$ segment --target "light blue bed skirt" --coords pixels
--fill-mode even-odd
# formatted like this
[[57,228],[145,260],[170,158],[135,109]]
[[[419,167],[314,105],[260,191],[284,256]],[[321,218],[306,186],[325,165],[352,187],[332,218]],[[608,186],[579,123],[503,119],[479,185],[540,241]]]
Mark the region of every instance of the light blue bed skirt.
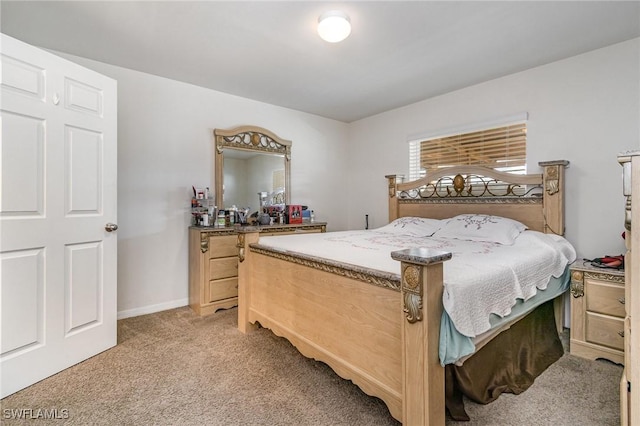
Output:
[[[564,273],[560,277],[551,279],[546,289],[537,291],[536,295],[525,302],[521,299],[518,299],[510,314],[506,317],[502,317],[492,314],[490,319],[491,329],[499,327],[512,320],[521,317],[538,306],[561,295],[568,289],[570,281],[570,273],[568,265]],[[440,329],[439,356],[442,365],[451,364],[462,358],[475,352],[475,346],[472,338],[463,335],[458,332],[446,311],[443,311]]]

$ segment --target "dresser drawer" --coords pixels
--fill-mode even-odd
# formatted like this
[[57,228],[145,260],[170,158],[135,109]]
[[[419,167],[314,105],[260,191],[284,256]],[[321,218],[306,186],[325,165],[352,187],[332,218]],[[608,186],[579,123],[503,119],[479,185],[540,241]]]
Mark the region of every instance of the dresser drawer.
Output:
[[624,336],[622,333],[624,329],[624,319],[599,314],[591,312],[586,312],[586,341],[597,344],[620,350],[624,350]]
[[209,279],[213,280],[232,277],[237,277],[238,273],[238,259],[235,255],[234,257],[219,258],[211,259],[209,261]]
[[585,279],[586,292],[586,310],[592,312],[624,318],[625,314],[625,307],[624,303],[625,297],[625,290],[623,284],[612,283],[608,282],[590,279]]
[[237,256],[237,235],[227,235],[225,236],[218,236],[210,237],[209,244],[210,258],[217,258],[224,257]]
[[[203,316],[215,313],[218,309],[227,309],[238,305],[238,269],[239,263],[237,246],[240,230],[234,227],[219,228],[191,226],[189,230],[189,304],[196,313]],[[317,222],[312,224],[280,225],[261,227],[256,228],[261,236],[268,235],[280,235],[284,233],[303,233],[312,232],[317,233],[326,231],[326,222]]]
[[209,281],[209,287],[208,285],[209,293],[208,302],[213,302],[224,299],[235,297],[237,297],[238,293],[238,281],[237,277]]

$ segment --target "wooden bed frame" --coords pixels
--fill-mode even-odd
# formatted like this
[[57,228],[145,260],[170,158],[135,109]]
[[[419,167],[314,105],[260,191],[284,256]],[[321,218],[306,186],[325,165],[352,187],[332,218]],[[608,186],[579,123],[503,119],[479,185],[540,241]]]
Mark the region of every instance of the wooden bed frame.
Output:
[[[259,233],[250,231],[238,234],[239,271],[238,329],[245,334],[260,325],[289,340],[303,355],[327,363],[339,376],[352,381],[368,394],[382,399],[387,405],[392,416],[407,425],[445,425],[445,398],[444,369],[438,360],[439,326],[442,312],[443,262],[451,258],[451,254],[423,249],[402,250],[392,253],[392,257],[401,262],[401,276],[339,263],[309,256],[278,253],[258,244]],[[564,231],[564,171],[568,161],[540,162],[543,174],[515,175],[477,167],[445,169],[415,182],[399,183],[396,175],[387,176],[389,192],[389,220],[407,216],[444,218],[466,213],[485,213],[517,219],[533,230],[563,235]],[[562,328],[561,303],[556,298],[556,324]],[[504,182],[502,197],[494,195],[497,181]],[[493,183],[489,184],[478,177],[485,177]],[[516,196],[517,189],[525,193]]]

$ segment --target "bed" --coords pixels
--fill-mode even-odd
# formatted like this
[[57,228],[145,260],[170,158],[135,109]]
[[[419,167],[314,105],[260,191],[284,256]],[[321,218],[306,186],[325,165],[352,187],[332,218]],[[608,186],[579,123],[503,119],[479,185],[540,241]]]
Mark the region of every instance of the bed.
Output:
[[[443,301],[444,288],[443,263],[451,260],[452,254],[441,246],[422,247],[419,242],[391,252],[391,258],[401,266],[395,270],[378,266],[384,262],[374,261],[375,267],[330,258],[296,249],[277,247],[265,240],[258,241],[259,233],[249,229],[238,234],[239,275],[238,329],[245,334],[260,325],[289,340],[304,355],[326,363],[340,376],[352,381],[368,394],[382,399],[387,405],[392,416],[408,425],[443,425],[445,417],[445,381],[464,381],[465,373],[456,375],[441,364],[441,333],[445,311]],[[415,182],[400,183],[396,175],[387,175],[390,225],[402,218],[426,218],[441,220],[464,215],[483,215],[512,219],[539,233],[558,235],[564,234],[564,207],[563,190],[565,161],[541,162],[542,174],[512,175],[478,167],[444,169]],[[559,358],[557,332],[563,319],[561,297],[554,297],[554,301],[540,304],[533,312],[542,312],[544,317],[555,318],[542,308],[556,312],[553,332],[535,325],[538,335],[556,334],[550,341],[548,363]],[[522,314],[515,320],[487,332],[488,336],[481,344],[482,351],[516,328],[527,324],[532,314]],[[454,359],[463,366],[472,365],[481,353],[475,348],[477,353]]]

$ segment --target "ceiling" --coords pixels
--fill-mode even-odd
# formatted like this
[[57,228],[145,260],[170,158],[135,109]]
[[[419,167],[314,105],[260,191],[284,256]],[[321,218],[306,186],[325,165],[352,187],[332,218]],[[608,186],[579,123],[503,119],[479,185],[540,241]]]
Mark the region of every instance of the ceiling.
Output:
[[[0,31],[34,45],[185,82],[223,92],[346,122],[350,122],[465,87],[640,36],[640,2],[596,1],[503,1],[367,1],[335,2],[293,1],[200,1],[68,1],[17,1],[1,0],[0,5]],[[318,15],[338,7],[350,16],[353,31],[343,43],[331,44],[319,39],[315,29]]]

